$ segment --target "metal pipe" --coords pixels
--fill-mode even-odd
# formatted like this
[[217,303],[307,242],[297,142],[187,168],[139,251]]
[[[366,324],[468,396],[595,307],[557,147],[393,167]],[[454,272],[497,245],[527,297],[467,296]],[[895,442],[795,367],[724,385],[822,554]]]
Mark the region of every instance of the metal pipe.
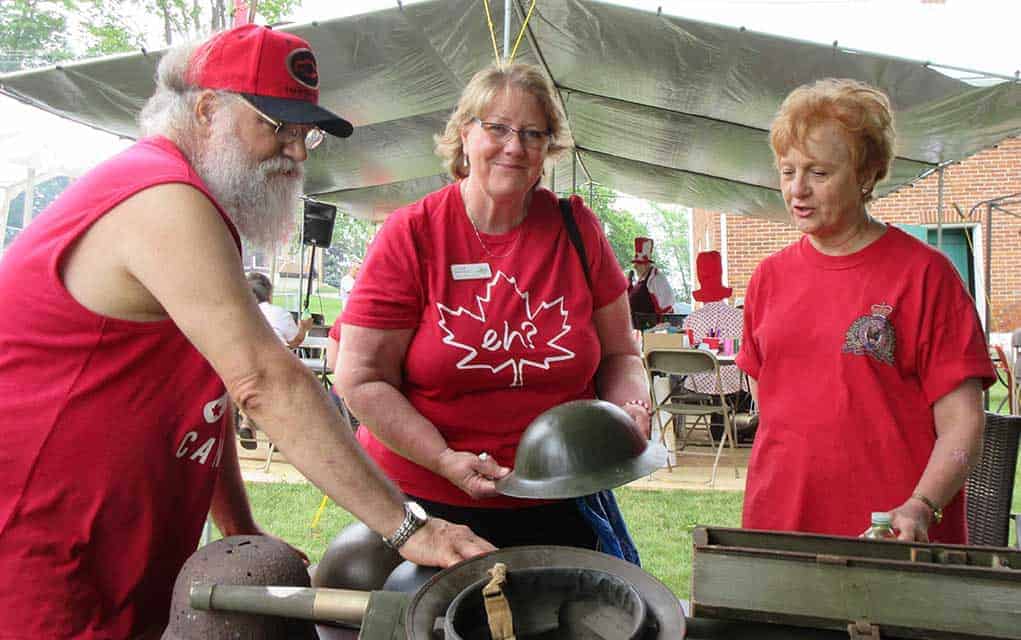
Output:
[[938,249],[942,250],[942,233],[943,211],[944,179],[944,166],[940,165],[938,169],[938,194],[937,217],[937,241],[936,245]]
[[572,194],[577,192],[577,152],[572,150]]
[[504,14],[503,47],[503,58],[506,62],[510,54],[510,50],[511,14],[512,14],[511,5],[512,0],[504,0]]
[[985,270],[985,328],[987,343],[989,338],[991,317],[991,265],[992,237],[991,233],[992,223],[993,202],[987,203],[986,220],[986,241]]
[[189,602],[193,609],[213,611],[227,611],[279,616],[323,622],[336,622],[360,626],[367,610],[372,592],[342,589],[214,584],[195,583],[191,586]]

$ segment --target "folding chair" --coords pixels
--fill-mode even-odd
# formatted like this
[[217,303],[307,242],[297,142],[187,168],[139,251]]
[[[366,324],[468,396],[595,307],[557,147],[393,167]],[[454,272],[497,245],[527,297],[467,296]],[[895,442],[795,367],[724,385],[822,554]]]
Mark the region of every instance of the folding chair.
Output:
[[[673,430],[675,437],[674,454],[678,454],[686,448],[689,435],[700,424],[704,425],[709,437],[710,446],[716,450],[709,485],[714,487],[719,461],[724,447],[729,440],[734,468],[735,478],[739,477],[733,412],[722,390],[719,361],[711,352],[695,349],[653,349],[646,353],[645,358],[650,380],[650,391],[655,375],[684,376],[696,373],[712,373],[716,381],[716,391],[709,394],[700,394],[686,391],[679,381],[660,402],[655,396],[655,392],[651,391],[655,417],[659,426],[662,445],[666,446],[666,427],[662,422],[661,411],[671,416],[667,422]],[[714,441],[710,427],[712,415],[722,415],[724,430],[718,444]],[[690,426],[685,424],[684,419],[690,417],[695,419]],[[672,464],[668,459],[668,470],[672,471]],[[682,420],[678,430],[678,417]]]
[[969,544],[1007,547],[1010,519],[1014,519],[1017,525],[1021,526],[1021,517],[1010,512],[1011,508],[1021,432],[1021,416],[1007,416],[986,412],[982,456],[969,475],[966,485],[966,515],[969,531]]
[[998,345],[989,345],[988,350],[998,381],[1006,388],[1006,393],[995,410],[998,414],[1006,403],[1008,409],[1008,413],[1014,415],[1018,413],[1014,393],[1016,382],[1009,362],[1002,348]]
[[329,339],[327,336],[307,336],[298,348],[298,354],[303,363],[308,368],[320,379],[324,387],[328,390],[332,387],[332,381],[331,377],[332,373],[329,369],[326,363],[326,349]]

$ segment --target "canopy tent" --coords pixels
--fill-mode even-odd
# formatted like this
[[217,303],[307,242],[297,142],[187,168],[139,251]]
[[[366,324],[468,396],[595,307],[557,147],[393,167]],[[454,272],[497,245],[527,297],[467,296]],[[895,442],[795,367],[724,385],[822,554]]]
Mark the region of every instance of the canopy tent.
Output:
[[[541,0],[533,12],[515,59],[542,65],[560,93],[576,152],[551,169],[560,190],[571,186],[561,176],[573,176],[647,199],[779,220],[786,219],[767,139],[768,125],[785,95],[796,86],[823,77],[855,77],[886,90],[895,108],[898,133],[897,156],[889,179],[877,190],[882,194],[918,178],[939,165],[959,160],[1010,135],[1021,134],[1021,85],[1015,80],[977,87],[940,73],[928,64],[793,40],[586,0]],[[351,139],[326,141],[307,162],[306,192],[361,217],[381,218],[394,208],[418,198],[448,181],[432,145],[471,74],[495,60],[484,3],[477,0],[439,0],[350,17],[285,27],[310,41],[320,61],[321,103],[349,119],[357,127]],[[143,52],[0,76],[0,92],[58,114],[124,136],[137,137],[135,117],[153,88],[153,74],[162,52]],[[530,3],[525,0],[510,0],[519,25]],[[502,15],[503,2],[489,3],[496,18]]]

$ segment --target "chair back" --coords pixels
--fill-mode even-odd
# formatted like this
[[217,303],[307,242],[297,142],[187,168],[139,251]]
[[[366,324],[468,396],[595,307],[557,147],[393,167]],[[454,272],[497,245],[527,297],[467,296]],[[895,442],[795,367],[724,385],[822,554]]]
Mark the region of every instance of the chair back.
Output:
[[1021,431],[1021,416],[1007,416],[986,412],[982,454],[979,462],[972,470],[967,480],[967,504],[966,513],[970,544],[999,546],[1004,547],[1008,545],[1010,515]]
[[646,361],[650,371],[668,374],[686,374],[718,371],[718,361],[712,353],[704,350],[694,349],[674,349],[670,350],[651,350],[646,355]]

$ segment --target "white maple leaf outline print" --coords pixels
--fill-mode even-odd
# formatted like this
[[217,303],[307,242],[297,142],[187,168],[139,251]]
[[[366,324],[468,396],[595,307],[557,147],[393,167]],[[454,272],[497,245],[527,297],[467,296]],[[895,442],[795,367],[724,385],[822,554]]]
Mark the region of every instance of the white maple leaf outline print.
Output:
[[[548,370],[551,363],[573,358],[576,353],[556,343],[569,332],[572,326],[567,323],[568,312],[564,309],[564,296],[550,302],[543,302],[532,312],[530,294],[522,291],[517,287],[516,278],[505,275],[502,271],[498,271],[488,284],[484,296],[476,296],[477,314],[459,306],[456,310],[436,302],[440,317],[439,326],[445,334],[442,343],[467,351],[467,355],[456,363],[457,369],[489,369],[495,374],[508,367],[513,367],[514,377],[511,387],[523,386],[523,369],[525,365]],[[486,322],[486,305],[491,299],[492,290],[501,278],[512,286],[514,291],[524,302],[527,320],[531,321],[545,310],[559,307],[559,313],[562,319],[562,330],[554,337],[546,341],[546,345],[564,354],[558,356],[544,357],[542,363],[524,358],[517,359],[513,357],[497,365],[471,363],[478,355],[478,349],[456,341],[453,331],[447,326],[447,316],[458,317],[466,315],[483,324]],[[523,341],[528,340],[527,336],[522,338]]]

